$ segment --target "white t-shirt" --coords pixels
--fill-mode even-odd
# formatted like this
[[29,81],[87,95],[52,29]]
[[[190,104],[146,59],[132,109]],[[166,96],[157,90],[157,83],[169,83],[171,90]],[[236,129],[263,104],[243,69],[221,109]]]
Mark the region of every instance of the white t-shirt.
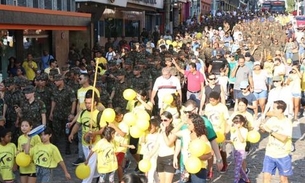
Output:
[[181,86],[180,81],[177,77],[173,76],[172,76],[168,79],[166,79],[162,76],[161,76],[157,78],[154,84],[153,89],[154,91],[158,91],[158,107],[161,108],[162,106],[162,102],[163,98],[166,94],[170,94],[174,93],[178,90],[181,90]]
[[285,75],[285,65],[281,63],[280,65],[276,66],[274,66],[274,74],[273,72],[274,76],[280,76],[280,73],[284,73]]

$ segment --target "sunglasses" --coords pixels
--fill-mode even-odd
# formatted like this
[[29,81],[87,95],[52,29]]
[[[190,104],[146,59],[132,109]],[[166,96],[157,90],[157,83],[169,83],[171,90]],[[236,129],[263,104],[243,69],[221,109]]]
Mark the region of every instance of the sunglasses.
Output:
[[161,122],[166,122],[170,120],[167,119],[161,119]]
[[216,80],[216,78],[209,78],[209,80]]
[[239,124],[241,122],[239,121],[233,121],[234,124]]
[[241,90],[247,90],[247,88],[241,88]]
[[274,83],[277,82],[282,82],[280,81],[273,81]]

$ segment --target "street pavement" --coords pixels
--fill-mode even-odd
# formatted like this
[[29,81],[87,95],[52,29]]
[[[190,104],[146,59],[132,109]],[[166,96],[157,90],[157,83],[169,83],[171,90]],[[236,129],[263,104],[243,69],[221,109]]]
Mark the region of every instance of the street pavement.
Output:
[[[304,144],[305,134],[305,118],[301,118],[299,121],[294,123],[293,134],[293,140],[295,148],[295,152],[292,152],[293,168],[294,175],[289,179],[291,183],[305,183],[305,174],[303,174],[305,171],[305,148]],[[265,147],[268,139],[266,134],[262,134],[260,142],[252,145],[252,149],[247,157],[248,168],[250,169],[249,177],[252,183],[262,183],[262,172],[261,174],[263,160],[265,151]],[[77,154],[67,155],[64,154],[64,141],[63,139],[60,148],[61,153],[66,164],[68,170],[72,177],[72,180],[66,182],[64,174],[60,167],[56,168],[53,173],[53,183],[79,183],[82,181],[75,177],[75,167],[71,163],[77,159]],[[229,163],[229,167],[227,172],[223,174],[220,173],[215,170],[214,173],[214,178],[208,182],[219,183],[233,183],[234,171],[234,163],[231,155],[232,149],[231,145],[227,145],[228,159]],[[278,173],[277,175],[273,176],[271,183],[279,183],[280,181]],[[132,172],[135,167],[134,161],[126,172]],[[71,147],[73,153],[77,147],[74,143]],[[180,174],[175,174],[175,182],[177,182]],[[95,183],[96,179],[92,182]]]

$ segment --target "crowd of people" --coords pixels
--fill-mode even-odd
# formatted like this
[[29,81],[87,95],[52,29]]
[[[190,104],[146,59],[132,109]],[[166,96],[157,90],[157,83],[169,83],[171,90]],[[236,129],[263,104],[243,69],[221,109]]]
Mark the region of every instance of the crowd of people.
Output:
[[[0,155],[1,159],[0,170],[1,179],[6,183],[15,181],[14,171],[18,169],[14,161],[16,154],[23,152],[29,154],[33,161],[28,167],[19,168],[21,183],[52,182],[52,169],[60,165],[67,179],[72,179],[58,149],[59,143],[65,143],[65,155],[71,155],[71,142],[78,141],[78,158],[72,165],[84,163],[91,167],[90,176],[84,179],[82,183],[91,183],[93,179],[98,177],[100,182],[114,182],[115,171],[119,181],[126,182],[171,183],[176,171],[180,171],[180,182],[204,183],[213,178],[214,162],[221,173],[226,173],[228,168],[226,144],[231,143],[234,148],[235,173],[233,182],[250,182],[246,158],[251,145],[247,140],[247,134],[253,130],[270,133],[263,164],[264,182],[270,182],[275,170],[279,170],[281,182],[288,182],[288,177],[292,175],[291,154],[292,122],[298,120],[303,114],[305,103],[305,92],[304,32],[295,29],[286,16],[280,15],[275,17],[254,17],[247,19],[240,19],[232,25],[225,21],[217,28],[207,25],[172,34],[168,30],[164,36],[157,32],[152,38],[146,38],[145,33],[140,41],[134,39],[128,43],[124,37],[120,41],[109,38],[104,47],[97,44],[93,48],[94,56],[91,60],[91,49],[86,45],[80,54],[73,45],[70,50],[69,61],[66,66],[59,68],[55,58],[45,51],[42,64],[37,64],[29,53],[23,63],[11,56],[8,70],[9,77],[0,83],[0,134],[1,142]],[[142,111],[150,115],[150,126],[144,136],[136,138],[130,136],[130,127],[122,124],[125,113],[138,113]],[[190,173],[186,170],[185,163],[189,155],[189,143],[198,140],[212,149],[199,157],[202,164],[199,173]],[[124,169],[130,162],[125,154],[129,152],[138,164],[142,158],[151,160],[151,169],[141,179],[135,174],[124,174]],[[104,108],[113,108],[115,112],[115,122],[107,123],[101,117]],[[42,124],[48,127],[40,134],[30,138],[28,134],[30,130]],[[127,89],[133,89],[137,94],[133,100],[126,101],[122,93]],[[226,136],[226,142],[216,143],[217,134]],[[173,100],[169,105],[163,100],[168,94],[172,95]],[[235,111],[230,116],[229,109]],[[140,172],[137,165],[136,172]]]

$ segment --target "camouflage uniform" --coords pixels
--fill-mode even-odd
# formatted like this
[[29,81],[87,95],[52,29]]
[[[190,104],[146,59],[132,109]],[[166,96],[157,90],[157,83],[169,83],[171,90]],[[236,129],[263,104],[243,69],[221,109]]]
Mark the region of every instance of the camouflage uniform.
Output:
[[[140,74],[137,78],[136,76],[131,79],[130,82],[131,83],[130,88],[131,88],[137,91],[142,90],[144,90],[149,91],[150,89],[149,83],[149,79],[144,77],[141,75]],[[140,68],[136,66],[134,69],[134,70],[138,70],[139,72]]]
[[[27,100],[21,104],[22,120],[27,120],[32,121],[33,125],[33,129],[34,128],[42,124],[42,114],[46,114],[46,108],[45,104],[41,100],[34,98],[34,101],[30,103],[28,100]],[[23,92],[26,94],[35,93],[35,88],[31,85],[24,87]]]
[[[52,123],[55,139],[59,139],[64,133],[65,127],[68,117],[71,112],[72,103],[76,101],[76,95],[73,89],[68,86],[64,85],[63,89],[59,90],[57,87],[52,93],[52,97],[51,98],[52,102],[55,102],[55,106],[53,110],[53,119]],[[57,74],[59,75],[55,75],[54,80],[56,80],[63,79],[61,74]]]
[[[110,93],[112,92],[112,89],[114,85],[116,80],[115,79],[110,77],[109,75],[111,75],[116,76],[117,68],[115,68],[107,70],[106,74],[108,77],[106,78],[107,86],[107,92]],[[109,62],[108,65],[110,67],[115,67],[116,63],[114,62]]]
[[[124,90],[129,88],[130,84],[127,82],[129,81],[125,79],[124,82],[117,81],[115,84],[114,89],[115,93],[113,99],[112,98],[113,103],[113,107],[122,107],[120,108],[125,109],[127,105],[127,101],[128,100],[124,99],[123,94]],[[118,75],[125,75],[126,78],[126,72],[124,71],[119,71]]]
[[[51,108],[51,96],[52,92],[50,88],[48,86],[44,86],[42,87],[36,88],[35,94],[35,98],[39,99],[39,100],[43,101],[46,107],[46,118],[48,122],[48,120]],[[47,78],[41,77],[37,77],[37,80],[43,80],[47,81]]]

